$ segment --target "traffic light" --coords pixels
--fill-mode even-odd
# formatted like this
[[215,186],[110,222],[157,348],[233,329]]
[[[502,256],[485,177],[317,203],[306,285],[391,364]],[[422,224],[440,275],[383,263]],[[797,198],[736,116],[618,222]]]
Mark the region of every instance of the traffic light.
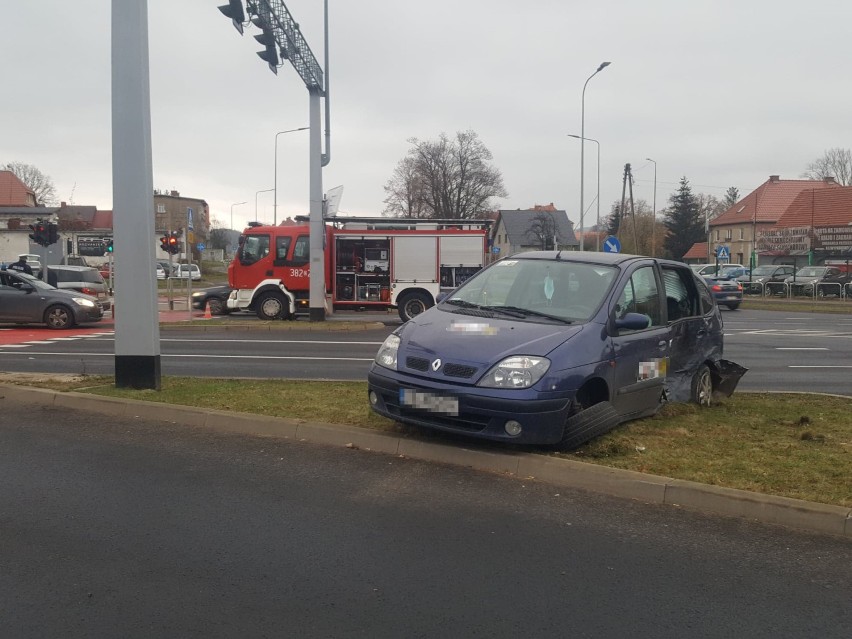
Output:
[[58,224],[51,222],[47,226],[47,241],[46,246],[54,244],[58,242]]
[[167,252],[174,254],[179,254],[182,249],[182,244],[179,238],[179,234],[177,231],[173,231],[168,237],[168,247]]
[[49,236],[48,225],[41,220],[37,220],[36,224],[32,224],[28,227],[33,231],[28,237],[35,243],[41,246],[49,246]]
[[280,59],[277,51],[275,39],[273,31],[264,24],[259,24],[262,30],[261,34],[255,36],[256,40],[265,47],[264,51],[257,52],[257,55],[263,60],[267,62],[271,71],[277,75],[277,69],[280,63]]
[[221,5],[218,8],[225,16],[231,18],[234,26],[242,36],[243,32],[243,23],[246,21],[245,14],[241,0],[229,0],[227,5]]
[[165,234],[160,238],[161,250],[167,253],[171,252],[170,251],[169,242],[170,236],[169,234]]
[[104,242],[105,250],[106,254],[110,254],[113,253],[114,249],[113,244],[113,239],[111,238],[104,238]]

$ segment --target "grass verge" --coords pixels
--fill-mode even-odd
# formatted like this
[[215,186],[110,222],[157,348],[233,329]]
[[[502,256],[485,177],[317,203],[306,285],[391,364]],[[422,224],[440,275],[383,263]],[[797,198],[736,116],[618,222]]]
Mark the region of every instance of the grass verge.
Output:
[[[816,395],[740,393],[706,410],[690,404],[668,404],[654,417],[628,423],[571,453],[551,453],[538,449],[526,449],[607,466],[710,484],[830,504],[852,507],[852,399]],[[161,391],[116,389],[112,377],[87,377],[65,382],[51,381],[26,383],[63,391],[75,390],[94,394],[356,426],[403,434],[422,433],[377,416],[368,408],[365,382],[312,382],[281,380],[246,380],[163,377]]]

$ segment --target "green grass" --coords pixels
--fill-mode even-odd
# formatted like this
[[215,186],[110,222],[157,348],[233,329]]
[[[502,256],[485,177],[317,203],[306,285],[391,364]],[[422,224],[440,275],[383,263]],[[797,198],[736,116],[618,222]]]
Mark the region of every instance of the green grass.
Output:
[[780,297],[764,298],[754,295],[745,295],[741,308],[757,310],[771,310],[791,312],[804,312],[852,314],[852,299],[827,298],[816,302],[811,298],[794,298],[788,299]]
[[[706,410],[690,404],[668,404],[654,417],[629,423],[571,453],[555,453],[533,448],[538,452],[609,466],[709,484],[850,507],[852,504],[852,399],[813,395],[740,393]],[[310,382],[283,380],[234,380],[163,377],[161,391],[116,389],[112,377],[89,377],[75,382],[42,384],[58,390],[79,390],[94,394],[356,426],[398,433],[421,433],[378,416],[368,409],[365,382]]]

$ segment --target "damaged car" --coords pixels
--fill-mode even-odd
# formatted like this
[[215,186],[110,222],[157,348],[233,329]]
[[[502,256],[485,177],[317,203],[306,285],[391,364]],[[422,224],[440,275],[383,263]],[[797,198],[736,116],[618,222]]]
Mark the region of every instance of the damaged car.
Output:
[[368,398],[373,411],[402,423],[503,442],[574,448],[626,421],[653,415],[665,401],[692,401],[707,407],[714,397],[731,395],[746,369],[723,359],[723,319],[708,287],[684,263],[623,254],[538,251],[506,257],[479,272],[429,310],[406,322],[391,334],[380,347],[368,375]]

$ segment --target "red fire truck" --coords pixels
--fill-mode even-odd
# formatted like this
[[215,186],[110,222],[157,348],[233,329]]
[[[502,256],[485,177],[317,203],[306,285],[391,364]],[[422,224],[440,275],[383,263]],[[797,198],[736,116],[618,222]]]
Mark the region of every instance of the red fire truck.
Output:
[[[396,218],[350,218],[325,219],[325,285],[328,303],[336,310],[375,310],[396,308],[404,322],[432,306],[439,292],[455,288],[486,264],[490,220],[427,220]],[[283,226],[250,225],[240,237],[238,251],[228,270],[229,285],[233,289],[228,302],[228,309],[252,310],[262,319],[287,319],[309,311],[309,226],[305,217],[298,217],[300,224]]]

